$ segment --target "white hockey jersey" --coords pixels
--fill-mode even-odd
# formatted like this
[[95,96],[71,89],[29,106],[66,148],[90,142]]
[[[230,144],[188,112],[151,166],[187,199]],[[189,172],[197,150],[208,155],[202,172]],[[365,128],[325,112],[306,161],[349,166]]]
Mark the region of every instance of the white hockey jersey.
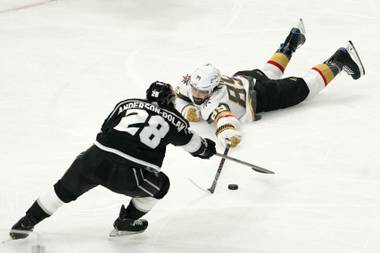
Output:
[[199,105],[195,104],[191,92],[191,87],[189,83],[190,75],[185,75],[176,90],[177,96],[176,106],[178,111],[182,112],[183,109],[189,104],[194,105],[200,112],[202,119],[209,123],[213,123],[219,114],[223,112],[230,112],[241,122],[250,122],[255,120],[255,113],[253,103],[255,102],[255,98],[250,96],[248,91],[249,85],[249,80],[243,76],[238,76],[230,77],[223,75],[219,84],[212,93],[211,95],[203,104]]

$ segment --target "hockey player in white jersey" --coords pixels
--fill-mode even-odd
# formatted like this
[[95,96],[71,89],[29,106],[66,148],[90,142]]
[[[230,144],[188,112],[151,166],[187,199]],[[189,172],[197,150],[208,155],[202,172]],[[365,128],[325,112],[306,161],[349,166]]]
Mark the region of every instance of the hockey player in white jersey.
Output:
[[261,70],[257,69],[237,72],[231,77],[221,74],[220,70],[209,63],[198,68],[190,75],[185,75],[176,90],[177,94],[177,108],[188,121],[193,122],[203,120],[216,125],[216,136],[223,146],[235,147],[241,142],[241,135],[239,129],[241,123],[254,121],[260,118],[258,113],[289,107],[297,104],[316,95],[325,87],[343,70],[356,80],[365,74],[364,67],[352,42],[348,42],[347,46],[339,48],[332,56],[322,63],[315,66],[301,77],[291,77],[283,78],[284,72],[293,54],[305,41],[305,28],[301,18],[297,26],[292,28],[288,36],[271,58],[267,61]]

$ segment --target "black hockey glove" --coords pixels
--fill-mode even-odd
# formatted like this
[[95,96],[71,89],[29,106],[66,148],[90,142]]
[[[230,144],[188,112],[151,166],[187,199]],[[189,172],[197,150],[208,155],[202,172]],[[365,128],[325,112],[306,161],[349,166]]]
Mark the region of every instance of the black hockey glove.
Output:
[[215,142],[207,138],[203,138],[205,139],[202,139],[202,143],[201,146],[197,152],[191,153],[193,156],[198,157],[204,159],[208,159],[214,155],[216,154]]

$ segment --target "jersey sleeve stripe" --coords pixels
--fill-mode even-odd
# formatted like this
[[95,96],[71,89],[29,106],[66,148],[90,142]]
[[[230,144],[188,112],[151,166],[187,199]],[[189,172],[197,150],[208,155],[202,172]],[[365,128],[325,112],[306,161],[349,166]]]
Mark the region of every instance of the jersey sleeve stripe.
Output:
[[182,146],[184,150],[190,153],[192,153],[198,151],[200,148],[202,143],[202,139],[201,138],[197,133],[193,132],[192,131],[193,135],[189,142],[186,144]]

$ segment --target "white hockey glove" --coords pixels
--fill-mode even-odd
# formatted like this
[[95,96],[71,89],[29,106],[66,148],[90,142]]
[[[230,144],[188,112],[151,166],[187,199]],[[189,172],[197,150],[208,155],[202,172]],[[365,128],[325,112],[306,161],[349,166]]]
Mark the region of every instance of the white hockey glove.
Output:
[[225,147],[228,145],[231,147],[235,147],[239,144],[241,140],[241,136],[239,131],[232,125],[226,124],[228,125],[224,125],[218,128],[216,132],[217,137],[220,143]]
[[201,119],[200,111],[193,105],[190,104],[186,106],[182,109],[182,115],[190,122],[199,122]]
[[238,119],[230,112],[226,111],[219,114],[217,120],[217,124],[216,135],[221,144],[225,147],[228,145],[231,147],[235,147],[240,143],[241,139],[241,135],[238,129],[240,127],[240,123]]

